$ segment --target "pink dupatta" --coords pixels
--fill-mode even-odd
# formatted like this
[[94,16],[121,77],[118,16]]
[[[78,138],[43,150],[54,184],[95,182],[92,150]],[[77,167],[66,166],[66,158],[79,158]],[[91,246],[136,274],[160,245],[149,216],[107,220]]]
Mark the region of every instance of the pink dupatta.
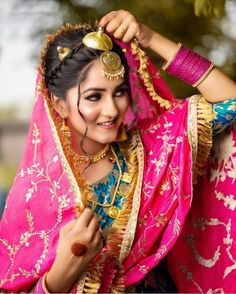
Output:
[[[125,287],[132,285],[139,281],[166,255],[176,242],[191,204],[192,194],[192,166],[196,156],[197,120],[197,106],[199,102],[198,97],[194,97],[187,101],[176,101],[161,78],[158,71],[149,59],[145,62],[148,66],[145,73],[149,76],[148,84],[144,86],[143,81],[138,72],[142,59],[133,53],[129,45],[118,42],[121,47],[127,50],[126,55],[130,69],[130,77],[132,96],[137,109],[137,127],[140,134],[133,134],[137,144],[138,168],[137,184],[134,192],[130,216],[121,241],[120,253],[117,257],[117,264],[111,265],[108,258],[104,265],[100,277],[93,277],[99,280],[99,292],[108,292]],[[16,175],[13,186],[7,198],[7,204],[0,225],[0,289],[16,292],[31,289],[40,277],[49,270],[55,258],[59,229],[75,216],[75,206],[83,208],[83,203],[79,186],[64,153],[50,107],[45,97],[44,84],[40,73],[36,85],[36,99],[23,159]],[[149,86],[153,86],[159,95],[171,102],[170,109],[165,112],[154,99]],[[86,273],[75,285],[78,292],[82,292],[86,277]],[[125,122],[129,123],[133,115],[130,109],[127,113]]]
[[236,293],[236,219],[235,215],[236,205],[236,132],[232,129],[221,133],[215,138],[214,147],[214,152],[208,165],[205,170],[204,177],[200,179],[199,183],[195,192],[193,204],[183,230],[181,237],[175,246],[169,257],[169,263],[172,275],[180,292],[193,293]]

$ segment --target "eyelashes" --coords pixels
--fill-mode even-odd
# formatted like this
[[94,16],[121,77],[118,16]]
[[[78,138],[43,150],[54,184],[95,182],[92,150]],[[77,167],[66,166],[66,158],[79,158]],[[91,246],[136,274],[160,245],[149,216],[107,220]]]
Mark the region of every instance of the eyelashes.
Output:
[[95,92],[93,93],[88,95],[84,98],[85,100],[96,101],[100,99],[101,97],[101,93],[99,92]]
[[[101,91],[96,91],[94,92],[93,92],[84,97],[85,100],[93,101],[97,101],[101,99],[103,94],[103,91],[99,92]],[[121,86],[114,91],[113,96],[116,97],[121,97],[125,95],[125,94],[129,92],[129,88],[128,85],[123,85]]]

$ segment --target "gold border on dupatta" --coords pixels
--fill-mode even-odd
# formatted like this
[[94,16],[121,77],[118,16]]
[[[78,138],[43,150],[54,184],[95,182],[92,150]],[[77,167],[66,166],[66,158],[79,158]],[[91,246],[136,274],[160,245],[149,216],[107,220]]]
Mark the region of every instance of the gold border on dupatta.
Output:
[[131,249],[133,242],[137,224],[138,212],[139,212],[141,196],[141,191],[143,178],[144,162],[144,156],[143,145],[139,134],[137,130],[134,134],[134,138],[137,142],[137,146],[138,170],[137,183],[135,189],[133,197],[132,205],[132,209],[128,223],[126,229],[121,247],[120,255],[119,259],[121,264],[125,258],[129,253]]
[[197,110],[198,96],[196,95],[193,96],[189,98],[188,112],[188,116],[187,129],[188,139],[190,143],[192,154],[192,167],[195,165],[197,153],[198,136],[197,127]]
[[194,185],[196,183],[197,177],[201,175],[204,165],[206,164],[209,157],[212,146],[212,139],[213,141],[212,132],[212,121],[215,117],[215,112],[214,114],[213,108],[211,104],[205,100],[205,98],[200,95],[195,95],[189,98],[188,123],[188,137],[192,151],[192,156],[193,160],[192,164],[193,180]]
[[44,106],[50,123],[55,142],[61,158],[62,165],[65,171],[73,189],[74,193],[75,204],[82,208],[83,208],[83,203],[81,197],[81,192],[73,173],[65,155],[62,147],[61,142],[56,129],[55,124],[51,116],[50,110],[46,100],[44,98]]

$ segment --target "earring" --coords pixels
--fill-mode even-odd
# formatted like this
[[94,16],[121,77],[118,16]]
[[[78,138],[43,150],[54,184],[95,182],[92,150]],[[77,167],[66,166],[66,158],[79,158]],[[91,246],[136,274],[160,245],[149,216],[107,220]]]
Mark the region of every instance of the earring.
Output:
[[61,133],[65,136],[69,138],[71,135],[69,127],[67,126],[64,118],[63,118],[60,128]]
[[123,141],[127,140],[128,136],[127,135],[126,129],[123,123],[122,123],[119,128],[118,133],[118,135],[115,141],[117,142],[122,141]]

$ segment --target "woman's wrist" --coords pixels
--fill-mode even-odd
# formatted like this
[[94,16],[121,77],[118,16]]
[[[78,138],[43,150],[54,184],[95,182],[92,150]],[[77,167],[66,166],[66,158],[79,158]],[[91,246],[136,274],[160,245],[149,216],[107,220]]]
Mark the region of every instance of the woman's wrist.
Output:
[[[86,257],[72,257],[67,259],[68,263],[69,264],[65,264],[65,262],[57,259],[53,264],[50,270],[47,274],[44,281],[45,281],[45,288],[51,293],[63,292],[65,293],[69,292],[75,282],[78,278],[86,269],[88,265],[89,261]],[[63,267],[61,266],[63,263]]]
[[153,30],[148,48],[155,52],[156,53],[163,58],[167,62],[171,60],[176,53],[178,49],[178,44],[165,37],[158,33],[154,31]]

